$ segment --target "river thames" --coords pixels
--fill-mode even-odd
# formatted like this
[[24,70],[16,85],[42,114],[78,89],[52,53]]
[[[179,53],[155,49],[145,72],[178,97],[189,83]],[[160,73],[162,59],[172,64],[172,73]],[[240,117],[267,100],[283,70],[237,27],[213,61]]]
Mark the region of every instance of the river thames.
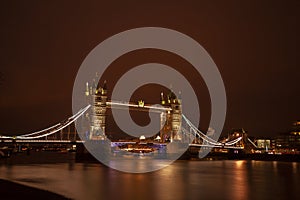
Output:
[[260,161],[232,160],[210,161],[177,161],[167,167],[157,171],[143,174],[132,174],[117,171],[97,163],[77,163],[72,159],[67,159],[66,162],[58,162],[54,163],[41,161],[34,164],[21,161],[19,162],[1,161],[0,168],[0,178],[25,185],[50,191],[64,196],[73,199],[83,200],[104,199],[215,199],[299,199],[300,171],[300,163],[294,162]]

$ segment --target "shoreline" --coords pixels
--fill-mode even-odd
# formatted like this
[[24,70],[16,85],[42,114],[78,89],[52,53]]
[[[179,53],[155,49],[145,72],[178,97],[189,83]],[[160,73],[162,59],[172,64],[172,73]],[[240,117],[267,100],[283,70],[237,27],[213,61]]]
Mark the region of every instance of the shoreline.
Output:
[[[14,154],[8,158],[0,158],[0,165],[29,164],[41,164],[62,163],[81,163],[88,162],[96,163],[100,162],[89,153],[87,152],[82,153],[78,152],[77,153],[73,152],[33,152],[29,155],[22,153]],[[197,154],[192,154],[187,152],[181,156],[178,160],[184,160],[188,161],[191,160],[195,161],[210,160],[208,161],[217,160],[245,160],[268,161],[272,161],[295,162],[300,162],[300,154],[284,154],[280,155],[272,154],[246,154],[242,153],[236,154],[212,153],[210,153],[206,156],[200,159]],[[147,157],[147,155],[144,156]]]

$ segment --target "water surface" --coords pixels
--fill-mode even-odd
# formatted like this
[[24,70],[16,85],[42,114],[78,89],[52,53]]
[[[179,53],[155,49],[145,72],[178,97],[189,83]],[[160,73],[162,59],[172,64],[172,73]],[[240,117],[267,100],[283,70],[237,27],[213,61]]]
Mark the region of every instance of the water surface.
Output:
[[75,163],[73,159],[66,163],[46,164],[20,164],[2,163],[0,166],[0,178],[43,189],[60,194],[73,199],[85,200],[102,199],[170,199],[241,199],[245,200],[250,199],[299,199],[300,171],[300,164],[289,162],[249,161],[177,161],[171,165],[161,170],[144,174],[132,174],[120,172],[98,164]]

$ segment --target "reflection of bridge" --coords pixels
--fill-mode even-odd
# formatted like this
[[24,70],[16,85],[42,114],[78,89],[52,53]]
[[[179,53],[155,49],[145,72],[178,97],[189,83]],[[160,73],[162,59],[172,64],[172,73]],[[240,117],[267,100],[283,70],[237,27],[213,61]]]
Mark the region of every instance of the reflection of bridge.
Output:
[[[198,129],[186,116],[182,114],[181,107],[181,100],[175,96],[175,94],[171,92],[165,99],[162,93],[161,96],[161,106],[157,105],[148,105],[141,101],[137,103],[114,101],[107,101],[107,93],[106,84],[102,87],[87,87],[86,96],[88,105],[66,120],[56,124],[48,128],[30,133],[13,136],[0,136],[0,140],[7,142],[12,141],[16,142],[37,143],[68,143],[75,142],[79,143],[86,142],[82,140],[102,140],[106,138],[105,132],[106,122],[106,112],[107,108],[116,109],[126,109],[159,113],[161,118],[161,131],[152,138],[153,142],[164,144],[171,142],[179,142],[188,143],[193,147],[225,148],[226,149],[244,149],[246,141],[250,140],[244,135],[230,139],[232,140],[217,141],[209,136],[214,134],[205,134]],[[85,135],[79,138],[76,129],[72,132],[70,127],[74,126],[74,122],[79,119],[80,117],[85,122],[81,128],[84,128]]]

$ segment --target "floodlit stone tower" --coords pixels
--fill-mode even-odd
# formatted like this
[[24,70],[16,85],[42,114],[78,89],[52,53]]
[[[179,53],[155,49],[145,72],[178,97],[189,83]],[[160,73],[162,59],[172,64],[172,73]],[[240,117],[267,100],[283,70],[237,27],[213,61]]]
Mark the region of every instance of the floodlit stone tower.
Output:
[[172,134],[171,141],[176,140],[181,140],[181,132],[182,114],[182,109],[180,100],[176,97],[171,103],[172,115],[171,120],[172,130]]
[[161,104],[166,107],[170,108],[170,110],[166,112],[162,112],[160,117],[161,119],[161,128],[160,135],[162,142],[171,142],[181,140],[181,136],[180,134],[181,130],[182,118],[182,112],[181,101],[180,97],[178,98],[172,91],[167,95],[167,99],[164,98],[164,94],[162,92],[161,95]]
[[91,104],[92,106],[90,134],[90,140],[103,140],[106,138],[105,129],[106,113],[107,91],[107,87],[106,80],[103,85],[103,87],[100,87],[99,84],[93,92],[92,96],[92,100]]

